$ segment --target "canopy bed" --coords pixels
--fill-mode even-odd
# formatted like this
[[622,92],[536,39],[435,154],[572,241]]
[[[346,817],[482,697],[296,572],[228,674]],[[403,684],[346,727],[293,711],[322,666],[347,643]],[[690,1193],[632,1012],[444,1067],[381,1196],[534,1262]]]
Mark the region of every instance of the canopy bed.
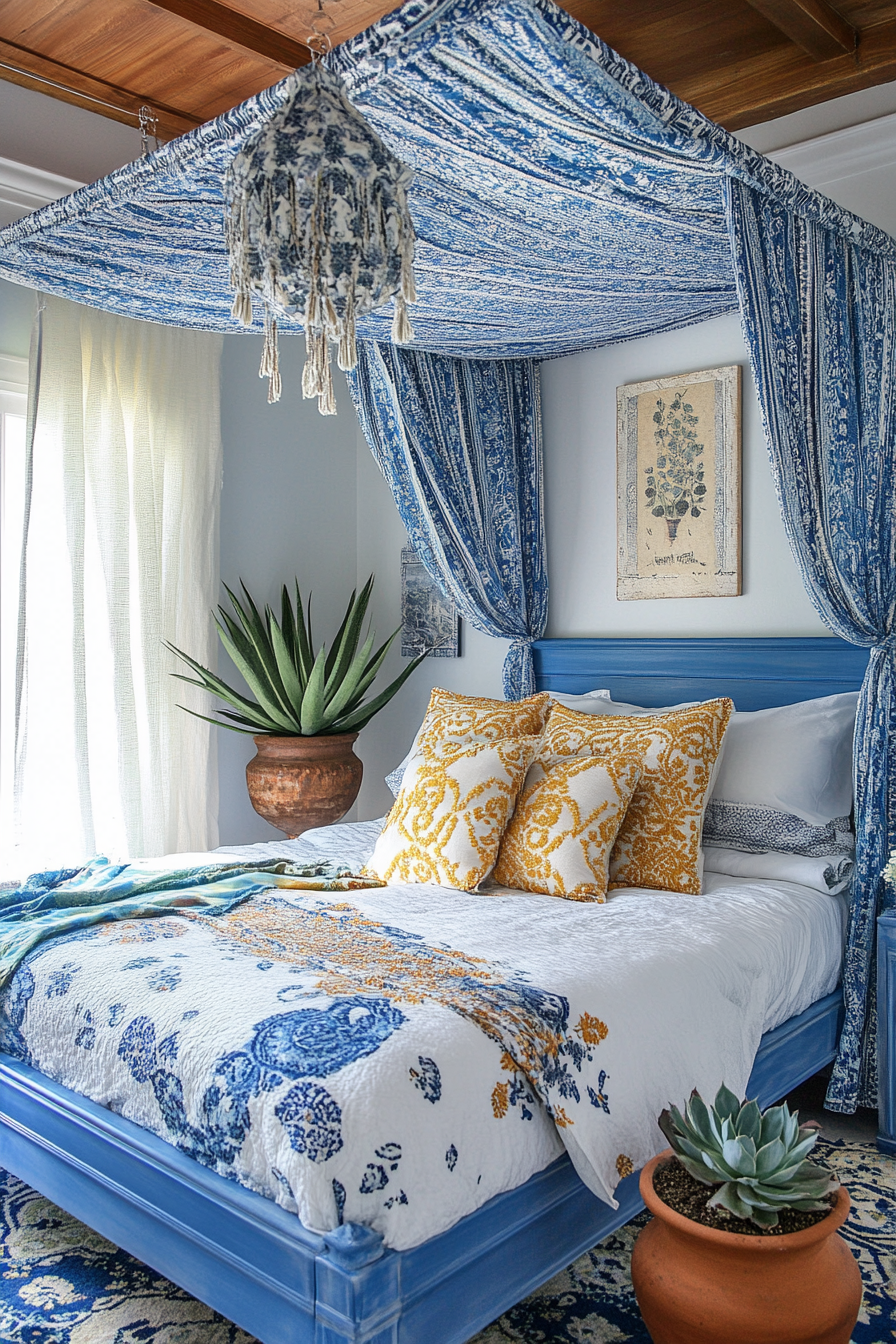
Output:
[[[357,108],[415,174],[410,200],[417,235],[415,341],[410,348],[393,347],[381,312],[358,319],[359,361],[349,380],[361,423],[417,551],[474,625],[512,641],[504,673],[507,698],[599,687],[647,706],[728,694],[745,711],[861,688],[855,743],[856,866],[842,986],[763,1034],[748,1088],[767,1104],[834,1059],[828,1105],[843,1110],[877,1102],[879,1057],[883,1145],[896,1148],[893,916],[879,875],[896,836],[893,739],[896,587],[893,442],[896,425],[896,242],[807,188],[661,89],[546,0],[415,0],[328,58]],[[822,640],[542,641],[547,617],[537,360],[706,319],[741,307],[787,533],[811,597],[835,637]],[[5,1055],[0,1066],[0,1157],[10,1169],[266,1341],[461,1341],[636,1211],[635,1174],[618,1185],[616,1211],[594,1197],[565,1156],[411,1250],[385,1249],[377,1233],[352,1221],[319,1236],[269,1200],[230,1182],[138,1127]],[[289,79],[229,114],[0,233],[0,275],[91,305],[173,325],[234,331],[221,220],[223,171],[240,147],[291,95]],[[881,914],[880,974],[874,986],[875,925]],[[875,991],[880,995],[881,1052],[875,1034]]]
[[[568,1156],[558,1158],[518,1187],[499,1194],[443,1232],[407,1250],[390,1250],[372,1228],[349,1222],[324,1235],[311,1233],[287,1210],[219,1174],[130,1121],[50,1079],[20,1059],[5,1055],[0,1063],[4,1115],[0,1151],[4,1164],[110,1238],[174,1279],[268,1344],[298,1341],[462,1341],[641,1208],[635,1172],[616,1186],[616,1210],[594,1195],[580,1179]],[[858,688],[868,654],[837,639],[704,640],[544,640],[534,646],[538,686],[561,693],[601,684],[616,695],[666,703],[681,696],[732,695],[740,709],[755,709]],[[834,1059],[843,1015],[842,994],[834,989],[763,1035],[746,1090],[767,1105]],[[828,908],[834,899],[820,894],[817,899]]]

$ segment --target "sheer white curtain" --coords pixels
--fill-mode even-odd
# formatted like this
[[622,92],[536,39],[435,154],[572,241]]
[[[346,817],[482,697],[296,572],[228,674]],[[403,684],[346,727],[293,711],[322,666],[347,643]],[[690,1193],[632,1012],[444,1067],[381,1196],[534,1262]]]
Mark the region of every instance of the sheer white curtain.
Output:
[[216,657],[211,611],[218,589],[218,526],[221,471],[219,380],[221,337],[117,317],[49,296],[40,300],[31,352],[13,725],[13,796],[3,802],[3,869],[12,877],[40,868],[73,865],[98,852],[124,859],[212,847],[217,843],[217,783],[211,726],[177,708],[179,701],[209,713],[199,694],[170,676],[178,663],[162,646],[167,639],[207,664]]

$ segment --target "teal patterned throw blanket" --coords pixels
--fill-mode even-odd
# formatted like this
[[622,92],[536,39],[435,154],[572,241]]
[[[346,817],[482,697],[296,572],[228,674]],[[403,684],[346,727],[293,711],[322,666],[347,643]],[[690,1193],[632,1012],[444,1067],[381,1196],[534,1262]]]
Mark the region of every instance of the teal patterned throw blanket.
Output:
[[20,888],[0,893],[0,989],[6,985],[25,956],[42,940],[104,922],[185,913],[222,914],[254,895],[272,887],[327,891],[340,891],[383,886],[382,882],[353,874],[348,868],[333,861],[299,864],[286,861],[232,862],[173,870],[160,870],[149,864],[119,864],[100,856],[81,868],[50,871],[32,875]]

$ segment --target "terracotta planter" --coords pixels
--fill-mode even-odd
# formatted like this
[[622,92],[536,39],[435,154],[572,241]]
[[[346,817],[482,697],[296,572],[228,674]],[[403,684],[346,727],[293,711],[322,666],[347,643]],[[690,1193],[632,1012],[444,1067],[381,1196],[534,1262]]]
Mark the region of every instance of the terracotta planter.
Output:
[[351,749],[358,733],[348,733],[307,737],[263,735],[253,737],[258,752],[246,767],[248,791],[254,810],[293,839],[305,830],[337,822],[355,802],[362,781],[363,765]]
[[753,1236],[717,1230],[691,1221],[664,1204],[654,1192],[652,1178],[656,1166],[672,1154],[671,1149],[646,1164],[640,1178],[640,1191],[653,1217],[637,1238],[632,1257],[632,1279],[639,1307],[654,1344],[802,1344],[848,1344],[859,1312],[862,1290],[859,1266],[837,1231],[847,1217],[851,1200],[842,1186],[831,1215],[808,1229],[778,1236]]

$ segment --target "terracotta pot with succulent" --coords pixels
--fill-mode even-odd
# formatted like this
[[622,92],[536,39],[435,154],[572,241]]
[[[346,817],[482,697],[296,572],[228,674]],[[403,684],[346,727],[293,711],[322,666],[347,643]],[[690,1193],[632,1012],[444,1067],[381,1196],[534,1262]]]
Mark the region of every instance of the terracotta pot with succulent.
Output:
[[328,652],[325,643],[314,653],[309,600],[307,614],[296,579],[294,607],[287,585],[282,588],[280,622],[268,604],[262,613],[242,582],[245,605],[225,586],[236,616],[219,607],[215,619],[221,641],[254,698],[250,700],[172,644],[166,646],[197,675],[172,674],[208,691],[232,708],[219,710],[220,720],[197,715],[221,726],[253,736],[257,753],[246,769],[251,804],[259,814],[290,837],[340,819],[355,802],[364,768],[352,749],[359,732],[396,693],[427,654],[415,658],[383,691],[370,700],[364,701],[400,628],[375,650],[375,632],[370,631],[358,648],[374,582],[372,574],[359,594],[353,591],[345,615]]
[[653,1344],[848,1344],[858,1315],[862,1291],[859,1267],[845,1242],[836,1234],[850,1210],[849,1195],[830,1172],[806,1159],[817,1138],[817,1127],[801,1125],[785,1104],[761,1113],[755,1101],[741,1103],[724,1085],[710,1107],[694,1092],[682,1115],[676,1107],[662,1113],[659,1124],[672,1146],[643,1167],[640,1190],[653,1217],[637,1238],[632,1258],[632,1279],[639,1306]]

